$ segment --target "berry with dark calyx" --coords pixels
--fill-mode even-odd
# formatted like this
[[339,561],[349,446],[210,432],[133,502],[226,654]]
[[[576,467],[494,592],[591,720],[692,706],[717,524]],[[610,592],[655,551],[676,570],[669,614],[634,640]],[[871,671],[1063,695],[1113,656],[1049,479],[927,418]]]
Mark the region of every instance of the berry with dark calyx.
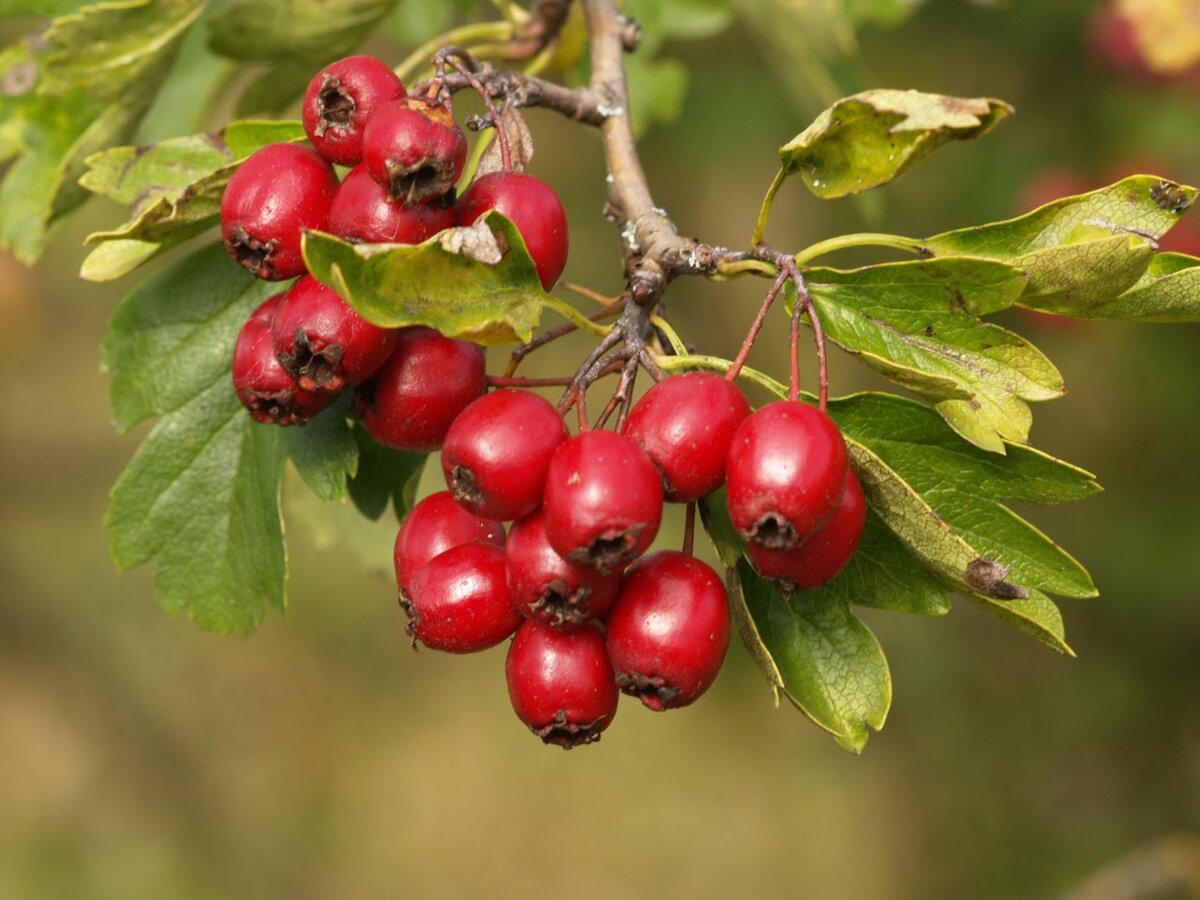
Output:
[[372,177],[385,187],[392,199],[412,203],[438,198],[446,194],[461,176],[467,153],[467,142],[447,106],[416,97],[407,97],[383,105],[373,115],[363,134],[363,160]]
[[770,549],[786,549],[796,546],[830,518],[840,501],[850,464],[843,437],[835,424],[822,410],[797,401],[777,401],[763,406],[742,422],[731,441],[726,469],[728,509],[735,528],[747,542],[755,542]]
[[373,378],[361,386],[356,393],[356,408],[364,427],[379,442],[394,448],[415,452],[432,452],[440,447],[452,423],[468,404],[485,393],[486,387],[485,362],[482,348],[470,342],[446,338],[434,329],[422,326],[412,326],[399,330],[395,349]]
[[504,548],[506,540],[503,526],[498,522],[482,518],[469,512],[459,505],[448,492],[442,491],[428,496],[416,504],[405,518],[398,532],[394,547],[394,565],[398,589],[402,592],[407,590],[416,574],[435,557],[454,547],[470,543],[484,543]]
[[595,569],[577,566],[562,558],[553,548],[547,538],[544,513],[540,511],[513,524],[506,545],[507,576],[511,600],[524,616],[557,628],[573,628],[604,615],[616,599],[622,585],[622,573],[618,571],[602,574]]
[[607,620],[607,646],[618,686],[623,692],[638,697],[646,707],[658,711],[690,705],[706,691],[718,675],[730,641],[731,619],[727,596],[721,578],[709,566],[687,554],[666,549],[642,558],[627,570],[623,588]]
[[543,288],[548,291],[558,280],[565,266],[568,253],[568,231],[566,214],[559,196],[549,185],[537,178],[523,173],[509,172],[492,172],[475,179],[463,193],[457,202],[458,225],[470,226],[481,216],[492,210],[497,210],[511,220],[519,231],[534,262]]
[[303,126],[310,141],[319,153],[330,162],[345,166],[355,166],[361,161],[363,131],[375,111],[385,103],[403,98],[406,92],[403,83],[383,61],[372,56],[360,55],[341,59],[326,66],[309,82],[302,105]]
[[455,224],[455,209],[437,202],[408,204],[390,199],[386,189],[372,178],[364,165],[354,168],[343,180],[330,206],[326,228],[328,232],[353,243],[385,243],[418,244]]
[[772,550],[753,543],[747,544],[747,555],[754,568],[764,577],[779,580],[792,587],[811,590],[829,582],[841,572],[849,562],[857,549],[865,524],[867,507],[861,484],[852,469],[847,478],[841,500],[833,516],[798,546],[787,550]]
[[656,384],[634,405],[627,420],[626,434],[647,452],[662,476],[665,499],[676,502],[695,501],[717,489],[725,480],[726,460],[734,432],[750,412],[749,404],[739,389],[723,377],[708,372],[690,372],[667,378]]
[[559,446],[552,459],[547,474],[544,501],[547,535],[556,552],[573,563],[593,567],[604,573],[616,571],[645,551],[657,534],[662,512],[662,487],[657,471],[647,455],[625,435],[609,431],[589,431],[571,438]]
[[529,515],[540,507],[549,463],[557,447],[569,437],[566,426],[554,406],[542,397],[527,391],[505,389],[486,394],[473,401],[454,419],[443,441],[441,462],[447,485],[457,500],[475,514],[498,520],[513,520]]
[[527,620],[517,631],[506,658],[506,676],[510,699],[518,718],[546,743],[569,749],[596,741],[611,722],[616,712],[619,696],[606,650],[604,635],[592,625],[570,631],[561,631]]
[[283,294],[276,294],[262,303],[242,327],[234,348],[232,375],[237,396],[255,421],[287,426],[301,424],[332,404],[336,394],[302,391],[290,375],[279,365],[272,347],[271,326],[275,311]]
[[285,294],[276,312],[272,328],[275,352],[281,364],[304,390],[337,391],[360,384],[374,374],[389,356],[398,341],[398,331],[373,325],[361,317],[334,290],[307,274],[295,282]]
[[417,572],[406,591],[401,593],[400,602],[409,619],[406,630],[415,642],[419,641],[432,649],[455,653],[477,652],[498,644],[513,633],[522,622],[522,617],[510,601],[506,583],[504,550],[491,544],[467,543],[452,548],[436,556]]
[[309,147],[293,143],[275,143],[262,148],[246,159],[232,176],[223,194],[220,209],[222,237],[225,248],[235,260],[258,277],[268,281],[285,280],[303,274],[306,268],[301,252],[301,236],[304,229],[323,229],[338,182],[332,166]]

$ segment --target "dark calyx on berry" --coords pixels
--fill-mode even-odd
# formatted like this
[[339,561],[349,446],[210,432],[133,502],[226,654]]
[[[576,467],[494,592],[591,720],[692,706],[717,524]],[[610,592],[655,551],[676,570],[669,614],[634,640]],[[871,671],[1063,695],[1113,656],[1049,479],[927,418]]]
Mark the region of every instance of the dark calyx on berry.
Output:
[[412,203],[439,198],[450,190],[461,176],[467,153],[467,140],[446,107],[420,98],[409,97],[383,105],[373,116],[365,129],[363,140],[363,159],[372,177],[386,187],[392,199]]
[[302,118],[306,133],[316,149],[324,158],[339,165],[354,166],[361,162],[363,130],[379,105],[405,97],[404,84],[383,61],[371,56],[352,56],[331,63],[315,75],[307,87],[302,106]]
[[406,204],[391,199],[386,189],[372,178],[364,165],[359,165],[348,173],[334,197],[329,210],[327,228],[329,232],[352,243],[385,243],[418,244],[456,223],[454,207],[440,202]]

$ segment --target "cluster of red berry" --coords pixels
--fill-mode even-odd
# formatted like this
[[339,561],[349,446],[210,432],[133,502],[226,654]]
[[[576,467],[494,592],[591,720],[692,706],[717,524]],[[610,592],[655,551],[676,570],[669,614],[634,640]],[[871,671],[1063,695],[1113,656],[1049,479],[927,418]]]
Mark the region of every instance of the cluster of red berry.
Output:
[[[655,711],[687,706],[714,682],[728,649],[732,615],[722,578],[688,551],[662,550],[643,557],[658,532],[665,501],[693,504],[724,486],[731,518],[757,571],[792,588],[816,588],[839,573],[857,548],[867,508],[839,429],[823,411],[795,400],[771,403],[754,412],[732,379],[697,371],[660,380],[634,405],[619,431],[587,430],[570,437],[560,411],[536,393],[508,388],[488,392],[482,348],[424,327],[384,330],[361,319],[334,292],[305,273],[299,239],[304,228],[320,228],[359,242],[414,242],[498,208],[518,226],[546,288],[554,285],[566,261],[566,221],[554,190],[533,178],[505,171],[477,178],[456,201],[452,189],[461,174],[466,142],[444,105],[406,96],[398,79],[378,59],[355,57],[332,64],[313,79],[304,103],[304,125],[315,150],[293,144],[273,144],[251,157],[231,180],[222,205],[223,233],[229,253],[263,279],[299,278],[289,290],[266,301],[244,326],[235,351],[234,382],[242,400],[258,421],[298,424],[330,404],[337,391],[354,387],[358,414],[366,430],[383,445],[411,451],[440,451],[447,489],[418,502],[399,529],[393,556],[400,598],[414,643],[453,653],[478,652],[513,637],[506,664],[509,693],[518,717],[546,742],[568,747],[594,740],[612,722],[621,690]],[[339,185],[331,163],[354,167]]]

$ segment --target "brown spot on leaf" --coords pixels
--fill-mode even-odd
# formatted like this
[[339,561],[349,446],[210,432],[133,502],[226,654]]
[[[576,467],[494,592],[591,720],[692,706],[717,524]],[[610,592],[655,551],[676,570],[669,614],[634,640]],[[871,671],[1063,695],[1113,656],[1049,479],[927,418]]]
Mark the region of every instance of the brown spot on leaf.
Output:
[[1002,600],[1013,600],[1028,599],[1028,593],[1024,588],[1007,581],[1011,568],[994,560],[978,556],[968,564],[964,571],[964,581],[976,592],[993,599]]

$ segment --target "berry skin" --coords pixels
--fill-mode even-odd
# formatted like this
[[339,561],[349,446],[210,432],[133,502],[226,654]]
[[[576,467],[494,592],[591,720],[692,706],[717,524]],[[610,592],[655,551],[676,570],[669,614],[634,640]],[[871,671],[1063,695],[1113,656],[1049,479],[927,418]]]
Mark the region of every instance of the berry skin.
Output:
[[543,288],[548,291],[557,281],[565,267],[568,253],[568,231],[566,215],[559,196],[547,183],[527,174],[511,172],[491,172],[474,180],[457,201],[458,225],[470,226],[482,215],[494,209],[513,221],[521,235],[534,262]]
[[626,693],[638,697],[646,707],[658,711],[690,705],[708,689],[719,672],[730,641],[731,619],[727,597],[721,578],[708,565],[680,551],[664,550],[637,561],[626,573],[624,587],[607,620],[607,646],[618,686]]
[[547,535],[556,552],[571,562],[595,568],[605,574],[616,570],[645,551],[657,534],[662,512],[662,490],[660,478],[648,456],[625,435],[609,431],[589,431],[569,439],[556,449],[547,474],[544,501]]
[[275,353],[280,363],[304,390],[337,391],[360,384],[376,372],[388,357],[398,342],[398,331],[373,325],[360,316],[331,289],[307,274],[295,282],[286,293],[276,312],[272,328]]
[[419,641],[432,649],[453,653],[469,653],[487,649],[513,634],[523,619],[509,599],[505,576],[504,550],[491,544],[467,543],[444,551],[417,572],[407,591],[400,596],[400,602],[409,619],[406,630],[415,643]]
[[331,233],[353,243],[386,243],[419,244],[440,231],[456,224],[454,207],[430,203],[406,204],[389,199],[386,189],[373,179],[361,164],[353,169],[342,182],[330,206],[326,229]]
[[395,349],[374,377],[359,388],[356,397],[356,407],[363,425],[376,440],[390,447],[415,452],[432,452],[440,447],[453,421],[469,403],[484,394],[486,387],[483,349],[470,342],[446,338],[434,329],[421,326],[401,328]]
[[408,97],[382,105],[367,124],[363,137],[363,160],[372,177],[386,188],[391,199],[412,203],[441,197],[449,191],[461,176],[467,153],[467,141],[447,107],[414,97]]
[[507,577],[511,600],[524,616],[555,628],[570,629],[604,615],[616,599],[622,585],[622,572],[602,574],[595,569],[576,566],[561,557],[550,544],[546,534],[544,513],[540,511],[512,525],[506,547]]
[[310,148],[295,143],[275,143],[262,148],[246,159],[232,176],[222,197],[220,215],[223,244],[235,260],[258,277],[270,281],[285,280],[303,274],[306,268],[301,252],[302,230],[324,228],[331,201],[338,187],[337,177],[331,165]]
[[747,554],[755,569],[764,577],[779,580],[796,588],[810,590],[827,583],[837,576],[853,557],[862,535],[866,518],[866,501],[857,476],[852,469],[848,475],[840,504],[828,522],[819,528],[800,545],[788,550],[772,550],[753,543],[747,544]]
[[512,520],[525,517],[540,508],[549,463],[556,449],[568,436],[566,426],[554,406],[540,396],[527,391],[504,389],[477,398],[460,413],[450,426],[443,443],[441,462],[447,485],[457,500],[472,512],[491,519]]
[[271,337],[271,325],[275,310],[284,294],[276,294],[262,303],[242,327],[234,348],[232,375],[237,396],[255,421],[287,426],[301,424],[332,404],[337,395],[327,393],[312,393],[300,390],[293,379],[279,364],[274,354]]
[[728,450],[736,429],[750,413],[749,404],[736,386],[720,376],[704,372],[690,372],[667,378],[654,385],[634,406],[627,421],[626,434],[647,452],[662,476],[665,499],[676,502],[695,501],[717,489],[724,481]]
[[734,526],[747,542],[756,542],[770,549],[787,549],[798,544],[829,519],[840,501],[850,464],[842,435],[832,420],[817,408],[798,402],[778,401],[766,405],[745,419],[734,434],[727,461],[727,502]]
[[613,720],[619,698],[612,667],[607,656],[604,636],[595,626],[589,626],[571,631],[559,631],[533,621],[527,621],[518,629],[506,659],[506,675],[510,699],[517,716],[546,743],[569,749],[596,741]]
[[331,63],[314,76],[307,87],[302,106],[303,126],[310,141],[323,158],[333,163],[345,166],[355,166],[361,161],[363,131],[375,111],[385,103],[403,98],[406,92],[403,83],[383,61],[371,56],[362,55],[348,57]]
[[399,592],[405,592],[418,572],[435,557],[454,547],[470,543],[482,543],[505,547],[505,533],[500,523],[476,516],[461,507],[448,492],[442,491],[431,495],[418,502],[405,518],[398,532],[394,547],[394,565]]

